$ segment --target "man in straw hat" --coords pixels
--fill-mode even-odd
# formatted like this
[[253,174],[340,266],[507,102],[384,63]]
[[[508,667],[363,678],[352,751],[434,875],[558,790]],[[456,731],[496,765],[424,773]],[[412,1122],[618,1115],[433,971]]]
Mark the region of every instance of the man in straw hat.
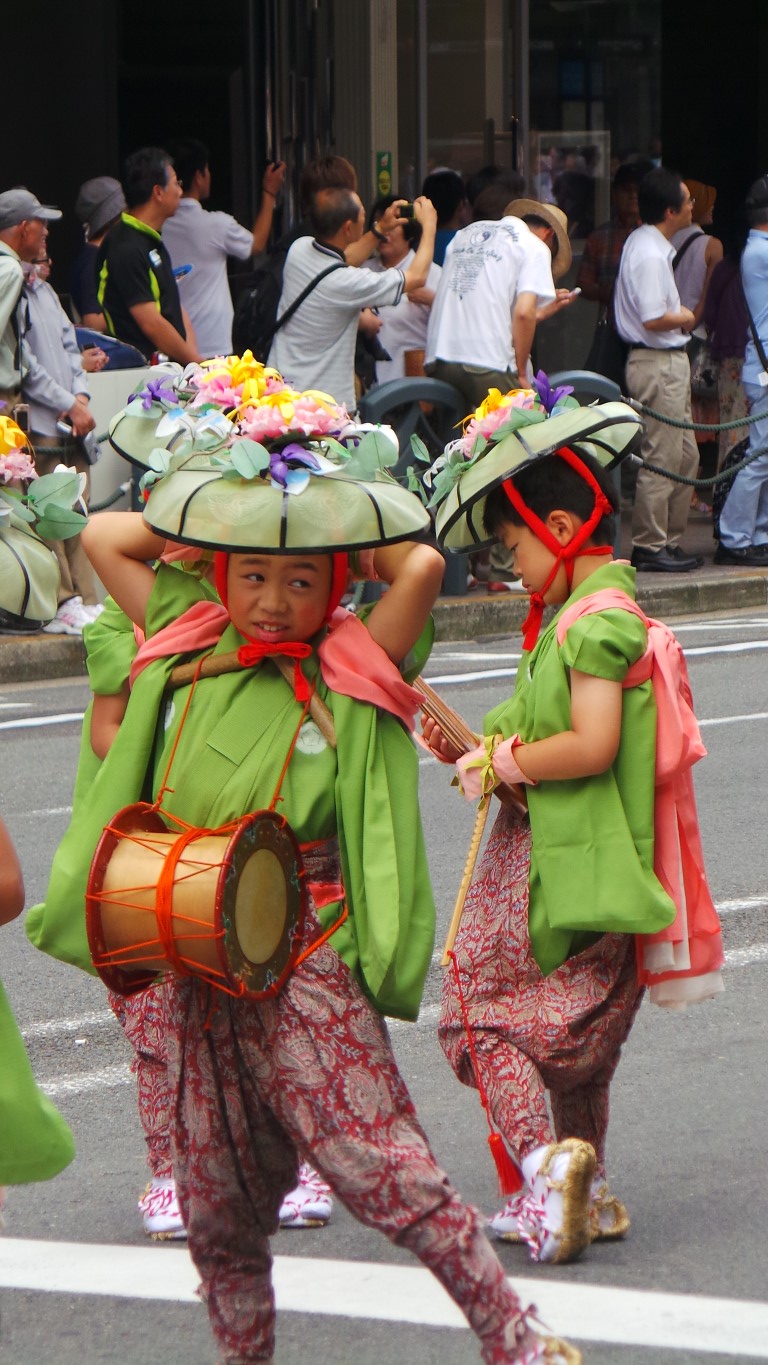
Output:
[[565,216],[556,206],[519,198],[507,204],[499,220],[482,219],[459,231],[447,249],[444,268],[432,311],[426,349],[427,372],[459,388],[469,408],[477,407],[492,386],[506,391],[528,378],[531,349],[540,308],[558,301],[553,283],[569,269],[572,257]]

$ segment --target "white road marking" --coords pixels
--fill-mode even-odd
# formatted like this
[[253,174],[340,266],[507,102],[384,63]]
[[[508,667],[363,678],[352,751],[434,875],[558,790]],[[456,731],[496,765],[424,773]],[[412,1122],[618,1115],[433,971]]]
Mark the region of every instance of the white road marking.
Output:
[[0,702],[0,711],[13,710],[30,710],[33,704],[29,702],[5,702]]
[[0,722],[0,730],[27,729],[76,722],[82,722],[84,711],[75,713],[62,713],[39,717],[22,718],[17,720]]
[[719,916],[740,911],[761,910],[768,908],[768,895],[758,895],[744,898],[726,900],[715,903]]
[[727,967],[743,967],[763,962],[768,961],[768,943],[752,945],[746,948],[737,950],[731,950],[725,953],[725,961]]
[[[631,1290],[566,1281],[515,1277],[511,1283],[524,1302],[534,1296],[542,1317],[552,1331],[575,1340],[723,1355],[741,1360],[768,1360],[768,1304],[707,1296]],[[185,1248],[145,1248],[26,1240],[6,1237],[0,1241],[0,1286],[18,1290],[201,1304],[196,1295],[198,1277]],[[466,1330],[466,1321],[437,1281],[422,1267],[300,1257],[275,1256],[274,1278],[278,1311]]]
[[32,1039],[43,1038],[69,1032],[80,1032],[89,1028],[98,1027],[110,1022],[118,1023],[115,1016],[110,1009],[91,1011],[78,1016],[36,1022],[22,1029],[22,1034],[25,1039]]
[[50,808],[45,808],[38,810],[18,812],[14,814],[13,818],[17,819],[26,818],[39,818],[49,816],[55,816],[71,814],[72,810],[72,805]]
[[700,728],[712,726],[740,723],[768,719],[768,712],[758,712],[756,713],[745,713],[732,716],[703,719],[698,720]]
[[66,1075],[51,1081],[38,1080],[41,1089],[51,1098],[65,1096],[69,1094],[83,1094],[97,1090],[129,1084],[134,1080],[128,1064],[118,1064],[91,1073]]

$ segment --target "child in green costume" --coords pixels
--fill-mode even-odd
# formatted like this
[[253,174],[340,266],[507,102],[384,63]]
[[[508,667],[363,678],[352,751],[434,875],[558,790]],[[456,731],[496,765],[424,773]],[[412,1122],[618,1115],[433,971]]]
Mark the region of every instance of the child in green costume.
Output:
[[[484,1237],[478,1216],[463,1205],[435,1164],[396,1066],[379,1012],[414,1018],[432,951],[433,911],[416,800],[416,755],[406,729],[393,710],[342,689],[359,653],[362,689],[383,693],[390,673],[426,620],[443,570],[437,552],[420,545],[395,547],[401,562],[391,587],[369,615],[368,630],[334,609],[347,578],[343,555],[244,553],[217,556],[217,585],[227,613],[213,655],[238,653],[243,669],[203,678],[162,701],[173,660],[156,656],[135,681],[124,719],[102,770],[129,745],[147,757],[153,796],[162,788],[166,816],[211,829],[266,806],[281,778],[281,807],[302,847],[311,885],[342,885],[349,916],[326,943],[317,936],[339,919],[339,901],[312,907],[303,943],[311,950],[274,998],[259,1003],[218,992],[194,976],[172,976],[168,983],[169,1066],[173,1081],[174,1166],[180,1203],[222,1362],[271,1361],[274,1349],[274,1315],[268,1246],[282,1198],[296,1180],[297,1149],[306,1154],[357,1216],[420,1256],[467,1313],[488,1365],[576,1362],[579,1353],[541,1336],[523,1311]],[[177,621],[169,572],[155,574],[146,564],[162,547],[140,518],[95,518],[86,532],[87,549],[103,582],[150,640]],[[311,687],[332,712],[337,744],[332,747],[305,715]],[[347,655],[325,648],[333,635],[353,636]],[[292,685],[272,663],[273,653],[292,660]],[[392,696],[404,686],[398,673]]]
[[[501,445],[487,486],[481,487],[482,457],[473,470],[475,502],[470,505],[459,480],[456,505],[506,545],[532,599],[514,696],[485,717],[483,745],[461,757],[433,721],[425,721],[424,736],[439,758],[456,762],[467,799],[487,798],[498,783],[520,784],[527,794],[530,824],[502,808],[468,894],[445,985],[439,1038],[461,1081],[481,1088],[495,1126],[522,1169],[521,1187],[489,1224],[500,1240],[527,1241],[534,1260],[563,1262],[575,1259],[593,1239],[622,1237],[630,1227],[625,1208],[607,1190],[605,1164],[609,1086],[642,996],[634,936],[662,939],[676,918],[676,905],[656,872],[654,815],[658,794],[656,686],[648,620],[634,605],[634,569],[612,559],[615,495],[603,468],[587,452],[579,454],[552,437],[553,453],[531,460],[512,439],[506,479]],[[690,976],[698,976],[696,999],[717,992],[722,955],[719,926],[693,844],[681,835],[682,857],[692,875],[686,885]],[[546,605],[563,608],[539,634]],[[705,752],[699,742],[688,754],[688,765]],[[574,419],[552,418],[552,431]]]

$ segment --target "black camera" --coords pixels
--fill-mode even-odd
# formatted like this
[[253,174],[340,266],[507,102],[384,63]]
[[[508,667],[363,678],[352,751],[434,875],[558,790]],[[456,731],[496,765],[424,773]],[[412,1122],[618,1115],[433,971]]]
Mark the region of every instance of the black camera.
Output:
[[408,203],[400,204],[398,208],[398,216],[402,219],[413,219],[414,215],[414,207],[413,203],[409,202]]

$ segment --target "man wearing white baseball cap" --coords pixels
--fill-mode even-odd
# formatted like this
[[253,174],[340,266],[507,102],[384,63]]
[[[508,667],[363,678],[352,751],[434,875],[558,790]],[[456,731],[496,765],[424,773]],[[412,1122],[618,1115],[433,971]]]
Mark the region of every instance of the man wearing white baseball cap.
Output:
[[25,187],[18,186],[0,193],[0,399],[5,405],[6,416],[19,400],[22,376],[28,368],[18,340],[24,329],[19,327],[18,310],[24,278],[21,261],[37,261],[46,255],[47,223],[61,218],[61,211],[53,206],[43,205],[33,193]]

